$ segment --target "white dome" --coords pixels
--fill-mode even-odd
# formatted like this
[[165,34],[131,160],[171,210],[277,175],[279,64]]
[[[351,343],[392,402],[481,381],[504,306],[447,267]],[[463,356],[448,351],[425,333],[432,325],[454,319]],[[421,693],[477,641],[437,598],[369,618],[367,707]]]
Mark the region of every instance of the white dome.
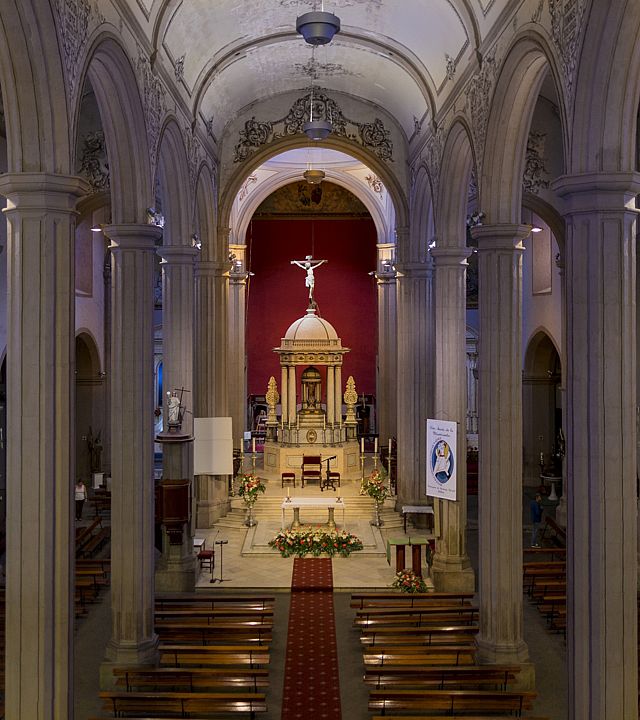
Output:
[[284,339],[289,341],[310,340],[322,343],[331,340],[337,340],[338,336],[336,331],[330,323],[317,316],[315,309],[309,307],[304,317],[297,320],[289,327],[285,334]]

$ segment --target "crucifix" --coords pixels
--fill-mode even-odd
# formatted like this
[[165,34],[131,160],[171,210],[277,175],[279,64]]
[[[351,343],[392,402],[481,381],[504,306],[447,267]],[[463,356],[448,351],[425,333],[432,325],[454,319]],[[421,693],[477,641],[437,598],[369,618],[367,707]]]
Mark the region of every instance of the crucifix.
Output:
[[306,271],[305,285],[309,290],[309,299],[312,303],[314,300],[313,293],[315,282],[314,273],[314,269],[327,262],[327,260],[313,260],[311,255],[307,255],[304,260],[292,260],[290,263],[296,265]]

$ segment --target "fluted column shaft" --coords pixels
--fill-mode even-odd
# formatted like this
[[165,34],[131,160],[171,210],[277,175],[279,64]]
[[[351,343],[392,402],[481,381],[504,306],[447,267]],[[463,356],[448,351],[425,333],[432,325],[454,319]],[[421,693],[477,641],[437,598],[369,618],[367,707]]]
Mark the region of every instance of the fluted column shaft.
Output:
[[77,178],[40,173],[4,174],[0,179],[0,193],[8,198],[7,218],[7,404],[8,408],[7,491],[5,705],[6,717],[48,720],[73,717],[73,564],[74,530],[72,510],[74,479],[73,429],[75,412],[73,375],[75,286],[74,281],[74,236],[77,198],[89,191],[85,182]]
[[292,426],[296,424],[297,416],[296,379],[296,367],[292,365],[288,367],[288,382],[289,422]]
[[450,591],[475,591],[475,579],[466,548],[467,491],[466,478],[466,393],[466,276],[467,258],[471,251],[464,247],[435,247],[431,251],[435,266],[434,295],[435,325],[435,355],[434,418],[457,422],[457,442],[456,501],[440,500],[441,536],[437,543],[433,566],[433,577],[437,590]]
[[522,550],[522,338],[522,241],[530,232],[530,226],[510,225],[476,227],[473,232],[478,244],[480,334],[479,357],[479,550],[480,632],[478,644],[482,656],[489,662],[524,662],[529,656],[523,637]]
[[397,336],[396,303],[396,281],[395,272],[376,274],[378,294],[378,356],[377,409],[377,422],[378,430],[382,442],[397,435],[397,409],[396,402],[397,380]]
[[567,524],[567,639],[569,702],[569,718],[584,720],[610,720],[638,718],[637,589],[636,533],[637,525],[635,409],[637,344],[636,313],[636,252],[638,221],[635,199],[640,190],[639,173],[604,175],[587,175],[561,178],[554,187],[564,199],[567,222],[566,283],[567,313],[567,467],[570,483]]
[[398,495],[400,504],[418,504],[426,501],[425,448],[426,419],[428,415],[431,363],[428,354],[428,344],[431,272],[427,265],[422,263],[399,265],[400,276],[398,280],[398,356],[397,379],[398,455]]
[[281,405],[281,418],[283,425],[286,425],[288,421],[288,374],[287,367],[283,366],[281,369],[281,384],[280,389],[281,395],[280,399]]
[[157,253],[162,257],[163,283],[163,379],[165,390],[169,392],[176,388],[186,388],[183,400],[189,411],[184,417],[182,425],[182,432],[191,434],[193,426],[194,394],[193,374],[194,354],[194,261],[199,251],[195,248],[172,245],[160,248]]
[[334,366],[327,366],[327,422],[332,425],[335,423],[336,414],[335,411],[335,371]]
[[230,288],[229,311],[228,355],[229,371],[229,412],[231,416],[234,436],[242,436],[246,428],[247,414],[246,400],[247,396],[246,367],[246,292],[249,275],[245,272],[237,273],[233,272],[229,277]]
[[143,664],[155,662],[158,639],[154,631],[154,515],[153,428],[153,282],[156,241],[161,237],[161,229],[151,225],[114,225],[105,227],[105,233],[111,241],[112,265],[112,416],[111,585],[112,635],[106,649],[107,661],[122,664]]
[[334,423],[336,426],[340,426],[342,419],[342,367],[339,365],[334,367],[334,391],[335,395],[334,408]]

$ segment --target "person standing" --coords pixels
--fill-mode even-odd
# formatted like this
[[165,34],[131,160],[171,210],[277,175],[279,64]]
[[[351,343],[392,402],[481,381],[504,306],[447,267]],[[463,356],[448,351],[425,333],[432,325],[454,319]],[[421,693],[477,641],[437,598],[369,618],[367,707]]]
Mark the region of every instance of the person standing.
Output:
[[538,535],[541,524],[543,511],[542,502],[542,497],[538,492],[531,502],[530,507],[532,527],[531,547],[540,547],[538,540]]
[[87,490],[82,479],[79,477],[75,485],[75,494],[76,516],[76,520],[81,520],[82,516],[82,511],[84,503],[87,498]]

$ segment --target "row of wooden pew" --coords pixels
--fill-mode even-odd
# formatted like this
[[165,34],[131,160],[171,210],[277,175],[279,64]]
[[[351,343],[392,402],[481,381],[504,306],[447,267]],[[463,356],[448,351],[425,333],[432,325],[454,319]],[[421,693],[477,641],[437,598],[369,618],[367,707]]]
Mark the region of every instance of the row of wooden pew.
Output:
[[155,606],[155,627],[160,640],[158,667],[114,667],[114,686],[112,690],[100,692],[106,715],[89,720],[103,720],[107,717],[139,717],[143,712],[147,718],[187,717],[199,719],[240,714],[253,716],[267,711],[266,692],[269,681],[270,645],[272,637],[275,597],[271,595],[240,595],[224,594],[208,595],[196,593],[175,595],[165,594],[157,596]]
[[377,715],[372,719],[401,720],[433,720],[444,717],[464,717],[468,720],[487,720],[508,714],[519,717],[531,709],[536,692],[516,689],[519,665],[481,665],[476,662],[475,637],[478,631],[478,607],[472,604],[473,594],[461,593],[400,594],[396,593],[359,593],[351,595],[351,606],[355,612],[354,627],[358,630],[363,651],[364,681],[369,688],[368,711]]
[[525,562],[523,562],[523,587],[531,602],[535,604],[540,612],[545,618],[551,631],[566,633],[566,548],[553,547],[529,548],[525,549]]

